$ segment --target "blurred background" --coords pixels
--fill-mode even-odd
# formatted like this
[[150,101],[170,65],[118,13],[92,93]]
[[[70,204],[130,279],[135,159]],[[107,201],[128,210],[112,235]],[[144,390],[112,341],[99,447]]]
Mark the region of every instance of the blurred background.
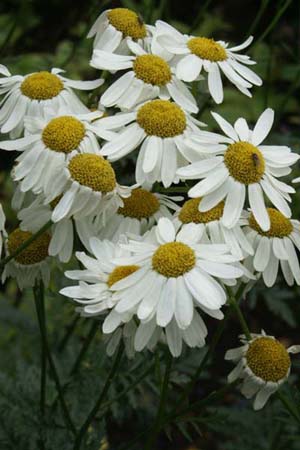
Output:
[[[183,32],[225,40],[233,44],[240,43],[253,33],[255,39],[248,52],[257,63],[255,69],[264,81],[263,87],[252,89],[253,98],[249,99],[226,83],[224,103],[218,106],[212,104],[206,94],[199,96],[201,119],[214,128],[209,112],[214,110],[224,115],[230,122],[243,115],[252,124],[267,106],[275,109],[276,121],[267,143],[287,145],[300,154],[300,0],[290,0],[137,0],[110,1],[80,0],[0,0],[0,63],[6,65],[13,74],[24,74],[56,67],[66,69],[66,76],[77,79],[94,79],[100,74],[88,66],[93,43],[84,37],[93,23],[103,9],[123,6],[139,12],[147,23],[153,24],[157,19],[165,20]],[[12,449],[25,450],[37,449],[39,416],[39,364],[40,340],[30,291],[22,293],[17,289],[14,282],[10,281],[0,290],[0,450]],[[186,423],[174,424],[167,434],[173,438],[172,442],[165,436],[161,436],[158,449],[191,450],[300,450],[300,433],[275,400],[262,413],[254,413],[249,404],[236,391],[226,395],[221,405],[192,412]],[[93,323],[76,316],[73,305],[57,294],[64,282],[62,274],[66,267],[60,266],[53,270],[52,282],[47,297],[48,329],[55,360],[63,380],[69,383],[67,398],[75,419],[80,424],[89,410],[110,364],[105,355],[105,348]],[[161,368],[157,362],[155,373],[141,383],[122,401],[114,403],[111,411],[104,420],[94,423],[86,449],[99,450],[99,443],[102,439],[101,449],[142,448],[141,444],[121,447],[150,422],[156,412],[158,395],[157,378]],[[247,296],[243,309],[252,332],[260,332],[262,325],[268,334],[274,334],[288,345],[300,343],[300,308],[299,287],[289,288],[280,279],[276,286],[267,291],[260,282]],[[223,361],[225,349],[237,346],[236,332],[240,325],[233,320],[228,323],[226,331],[207,372],[202,375],[192,396],[198,398],[223,385],[231,366]],[[17,225],[16,216],[9,206],[13,190],[9,174],[16,154],[2,151],[0,157],[0,199],[8,218],[7,229],[11,230]],[[71,448],[64,429],[60,411],[55,406],[48,411],[48,450],[67,450]],[[201,359],[203,351],[188,351],[176,364],[172,380],[174,392],[180,390]],[[144,360],[139,356],[134,362],[125,363],[123,375],[113,386],[112,396],[128,385],[143,370]],[[300,362],[295,358],[292,381],[294,388],[286,387],[286,393],[300,404],[299,385]],[[132,181],[133,161],[130,157],[116,166],[121,183]],[[299,192],[294,196],[293,211],[294,219],[300,219]],[[54,383],[49,382],[48,403],[52,405],[55,398]],[[214,321],[207,320],[210,337],[216,326]],[[68,377],[74,363],[76,368],[71,382]],[[299,166],[293,171],[293,178],[300,175]],[[78,363],[77,354],[82,354]]]

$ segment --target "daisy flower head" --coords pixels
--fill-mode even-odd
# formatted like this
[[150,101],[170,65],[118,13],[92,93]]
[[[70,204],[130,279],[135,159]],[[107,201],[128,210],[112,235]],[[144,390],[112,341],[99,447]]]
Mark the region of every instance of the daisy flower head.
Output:
[[142,44],[149,33],[148,27],[144,22],[141,16],[135,12],[126,8],[114,8],[103,12],[97,19],[90,30],[87,36],[89,38],[94,37],[93,49],[101,50],[112,53],[116,52],[124,54],[129,52],[128,43],[130,39]]
[[180,207],[174,202],[182,200],[182,197],[169,197],[169,196],[157,193],[153,193],[149,190],[141,187],[132,190],[130,197],[123,198],[123,206],[119,207],[116,213],[112,215],[110,220],[108,220],[104,228],[102,228],[98,236],[102,239],[108,239],[117,242],[122,234],[132,234],[140,236],[150,229],[157,223],[160,218],[164,217],[173,218],[170,210],[177,211]]
[[67,271],[65,274],[67,278],[77,281],[77,285],[63,288],[60,293],[72,299],[81,306],[76,310],[83,316],[88,317],[101,315],[114,307],[116,303],[113,297],[113,292],[112,285],[124,278],[135,272],[139,269],[139,265],[128,265],[120,266],[114,263],[114,258],[129,256],[130,253],[124,249],[118,244],[114,244],[110,241],[106,240],[101,241],[93,236],[90,240],[91,256],[83,252],[76,252],[76,256],[85,269],[79,270]]
[[116,259],[115,263],[127,265],[137,264],[141,267],[133,274],[126,278],[115,283],[112,288],[116,291],[115,297],[118,301],[115,308],[105,321],[103,326],[104,332],[111,332],[122,320],[122,315],[131,315],[136,314],[139,320],[144,324],[148,323],[148,338],[150,339],[156,327],[167,328],[168,324],[177,336],[177,329],[185,330],[194,324],[193,319],[199,322],[200,315],[195,314],[198,308],[208,314],[218,319],[224,318],[220,308],[226,303],[226,295],[224,289],[216,278],[235,279],[243,275],[242,270],[231,265],[238,260],[229,253],[227,245],[200,244],[201,231],[193,225],[177,233],[171,219],[161,218],[156,226],[142,238],[131,240],[122,247],[131,252],[131,256]]
[[237,53],[250,45],[253,39],[251,35],[243,44],[229,48],[228,43],[201,36],[197,36],[183,35],[170,26],[165,29],[165,34],[160,31],[156,39],[159,45],[171,55],[179,57],[179,60],[176,65],[176,76],[180,79],[186,82],[196,81],[203,69],[208,75],[208,88],[213,100],[217,103],[222,103],[224,95],[221,73],[239,90],[244,94],[251,97],[250,89],[253,85],[260,86],[262,83],[262,79],[246,66],[255,64],[249,56]]
[[6,94],[1,104],[0,115],[0,121],[1,133],[10,133],[12,138],[18,137],[22,134],[24,126],[24,119],[27,115],[39,118],[43,117],[45,113],[45,109],[50,107],[56,109],[60,107],[67,107],[71,112],[80,114],[89,112],[86,106],[81,102],[73,91],[73,89],[84,90],[92,90],[102,85],[105,80],[99,79],[92,81],[87,81],[71,80],[62,75],[63,70],[53,68],[51,72],[45,71],[37,72],[23,76],[21,75],[12,75],[8,72],[6,76],[0,78],[0,94]]
[[117,211],[119,207],[123,206],[123,198],[130,196],[132,188],[119,185],[117,182],[115,172],[110,163],[98,153],[82,153],[72,152],[69,156],[61,173],[56,176],[55,185],[48,184],[46,192],[46,202],[50,202],[58,197],[60,198],[53,210],[52,216],[52,220],[55,224],[63,219],[72,217],[77,221],[89,216],[97,216],[100,214],[104,219]]
[[184,141],[192,132],[198,130],[198,126],[203,124],[195,119],[177,104],[168,100],[154,99],[139,106],[132,112],[122,113],[101,120],[102,127],[109,130],[119,129],[118,135],[114,137],[102,147],[101,153],[111,161],[116,161],[130,153],[141,145],[136,164],[136,182],[141,185],[145,183],[152,184],[156,181],[161,181],[165,187],[169,187],[172,183],[180,181],[175,171],[194,158],[194,152],[187,147]]
[[64,108],[59,110],[58,114],[53,110],[47,110],[48,114],[46,118],[40,117],[33,117],[27,116],[24,120],[26,135],[19,139],[3,141],[0,142],[0,148],[7,151],[16,150],[22,153],[16,160],[17,164],[14,169],[13,174],[14,180],[20,182],[21,191],[26,192],[31,190],[36,194],[47,191],[48,185],[52,186],[56,179],[56,177],[60,175],[68,156],[71,152],[84,153],[93,151],[97,153],[101,150],[97,138],[101,133],[98,119],[102,117],[103,113],[99,111],[78,115],[70,113]]
[[300,352],[300,345],[295,345],[286,349],[282,343],[273,336],[268,336],[262,330],[262,334],[252,334],[249,342],[242,336],[241,338],[242,346],[234,349],[228,350],[225,356],[225,360],[232,360],[237,364],[233,371],[228,375],[228,381],[233,382],[238,379],[242,379],[241,392],[248,399],[255,397],[254,402],[254,409],[258,410],[263,408],[271,395],[278,390],[283,383],[288,379],[290,373],[291,365],[290,354],[295,354]]
[[195,99],[183,82],[176,77],[172,68],[165,59],[155,54],[148,52],[135,42],[129,41],[128,46],[134,55],[119,55],[99,50],[94,50],[91,62],[91,66],[99,69],[113,71],[118,71],[131,69],[119,78],[107,89],[100,99],[100,104],[106,107],[117,106],[122,109],[131,109],[138,104],[150,99],[159,98],[166,100],[172,99],[180,106],[190,113],[198,113],[198,108]]
[[293,188],[277,179],[290,173],[290,167],[299,159],[299,155],[292,153],[290,148],[286,146],[268,145],[260,145],[269,133],[275,116],[273,110],[268,108],[260,116],[253,130],[249,129],[245,119],[239,118],[233,126],[218,114],[211,113],[226,136],[208,132],[197,132],[185,143],[201,154],[211,153],[210,157],[191,164],[186,167],[178,169],[177,174],[181,179],[203,179],[188,191],[191,198],[204,197],[199,206],[200,212],[205,212],[218,204],[221,200],[225,201],[222,223],[226,228],[233,228],[239,220],[246,201],[246,196],[248,196],[250,206],[256,220],[263,231],[268,231],[271,225],[264,198],[264,193],[273,205],[286,217],[291,217],[291,211],[288,204],[291,200],[290,194],[296,192]]
[[270,219],[270,229],[267,231],[263,231],[257,222],[252,212],[248,213],[244,221],[246,225],[246,234],[254,249],[254,255],[249,258],[249,262],[254,270],[262,274],[263,280],[267,287],[273,286],[277,278],[279,264],[286,281],[289,286],[294,285],[294,279],[299,286],[300,284],[300,267],[296,250],[300,250],[300,222],[286,217],[278,210],[274,208],[267,208],[267,212]]
[[[50,265],[51,259],[49,256],[48,249],[51,238],[50,233],[45,232],[36,239],[13,259],[6,264],[2,276],[3,284],[8,277],[15,278],[20,289],[27,287],[33,287],[36,281],[37,280],[42,279],[46,287],[49,283],[50,279]],[[30,232],[21,230],[20,228],[16,228],[14,231],[7,235],[5,242],[6,254],[8,256],[13,253],[24,243],[34,235]]]
[[189,227],[189,224],[194,224],[200,229],[203,234],[203,239],[207,242],[211,241],[214,244],[227,244],[232,254],[241,259],[245,257],[245,255],[253,255],[253,249],[244,232],[243,224],[239,222],[230,230],[223,225],[222,220],[225,202],[221,201],[215,206],[209,210],[204,212],[199,212],[199,205],[203,199],[199,197],[187,200],[183,205],[180,210],[175,213],[174,220],[175,227],[178,229],[184,229]]

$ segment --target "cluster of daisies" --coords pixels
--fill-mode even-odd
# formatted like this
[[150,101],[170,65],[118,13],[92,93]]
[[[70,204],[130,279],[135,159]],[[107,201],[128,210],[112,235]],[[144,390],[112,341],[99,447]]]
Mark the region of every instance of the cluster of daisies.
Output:
[[[87,36],[95,38],[90,65],[100,71],[110,71],[112,81],[105,91],[101,77],[93,81],[77,81],[66,78],[60,68],[25,75],[12,75],[5,66],[0,66],[0,131],[5,135],[0,142],[0,149],[19,152],[11,175],[17,186],[12,203],[20,222],[19,227],[7,235],[5,229],[5,216],[0,208],[0,252],[13,257],[5,266],[1,280],[15,276],[20,287],[33,286],[38,278],[49,284],[51,261],[56,258],[63,263],[70,261],[75,250],[80,269],[67,271],[65,275],[74,282],[60,291],[76,303],[78,312],[84,317],[97,317],[107,340],[107,352],[112,355],[120,342],[124,343],[128,356],[146,349],[153,350],[158,343],[166,344],[174,357],[178,357],[185,347],[201,347],[205,345],[207,333],[205,315],[222,321],[229,290],[235,290],[243,283],[254,283],[260,276],[268,288],[274,284],[280,267],[287,284],[300,283],[300,268],[296,251],[300,249],[300,223],[291,218],[290,203],[294,188],[278,179],[290,174],[292,165],[300,159],[289,147],[263,144],[273,124],[274,114],[270,108],[262,113],[252,130],[242,117],[232,125],[217,113],[211,112],[221,133],[213,133],[203,129],[205,125],[196,118],[199,108],[193,93],[207,90],[217,105],[224,100],[223,79],[227,79],[242,93],[251,97],[251,88],[263,82],[250,67],[256,63],[241,52],[252,43],[252,36],[242,44],[230,48],[227,43],[202,36],[184,35],[160,20],[154,26],[146,25],[140,16],[128,9],[118,8],[102,12]],[[254,408],[261,408],[270,396],[290,374],[290,354],[300,350],[296,345],[286,350],[274,337],[262,334],[243,341],[243,347],[228,352],[225,358],[236,360],[238,364],[228,379],[243,378],[242,391],[247,397],[255,396]],[[135,179],[131,186],[121,186],[112,164],[131,154],[135,164]],[[75,94],[74,89],[94,91],[92,97],[99,97],[98,109],[90,110]],[[186,188],[187,198],[169,195],[171,186],[174,193],[179,182],[178,192]]]

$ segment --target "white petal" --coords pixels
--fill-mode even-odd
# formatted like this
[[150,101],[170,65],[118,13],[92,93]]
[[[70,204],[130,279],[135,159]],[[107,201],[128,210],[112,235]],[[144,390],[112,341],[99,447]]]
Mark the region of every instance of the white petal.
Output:
[[270,220],[264,201],[262,190],[259,183],[249,184],[248,188],[249,202],[254,216],[259,225],[263,231],[268,231],[270,228]]
[[230,123],[228,122],[222,117],[218,114],[214,112],[211,112],[212,115],[220,127],[226,135],[235,141],[239,141],[239,138],[236,132]]
[[267,108],[261,115],[258,120],[253,130],[251,139],[252,143],[256,146],[260,144],[266,137],[269,133],[272,127],[274,120],[274,112],[271,108]]

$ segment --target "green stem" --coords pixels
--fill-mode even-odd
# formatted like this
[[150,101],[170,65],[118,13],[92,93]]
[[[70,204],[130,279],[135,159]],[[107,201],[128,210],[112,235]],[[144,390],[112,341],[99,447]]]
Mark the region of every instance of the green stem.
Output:
[[63,352],[64,349],[69,341],[69,340],[73,333],[79,320],[80,320],[80,315],[78,314],[77,313],[70,325],[66,326],[67,330],[64,336],[58,346],[58,351],[59,353]]
[[52,221],[50,220],[39,230],[35,233],[28,239],[21,244],[16,250],[6,257],[1,260],[0,263],[0,269],[2,268],[9,262],[17,256],[24,250],[48,229],[52,226]]
[[124,351],[124,347],[122,343],[120,345],[112,366],[108,374],[106,381],[98,399],[89,414],[86,420],[82,426],[76,438],[74,446],[74,450],[80,450],[81,444],[90,425],[94,419],[97,413],[101,407],[104,400],[108,392],[114,377],[118,370]]
[[156,441],[157,436],[162,427],[163,417],[167,398],[168,390],[169,383],[173,360],[173,356],[169,353],[166,367],[162,386],[161,391],[160,401],[158,410],[154,425],[152,431],[149,436],[144,450],[149,450],[153,449],[153,447]]
[[78,370],[80,366],[83,359],[84,359],[85,355],[88,350],[91,343],[96,333],[99,329],[99,324],[97,321],[93,322],[89,332],[86,338],[79,354],[71,370],[70,375],[73,376]]
[[114,403],[119,400],[123,397],[129,392],[133,389],[145,378],[153,371],[154,365],[153,363],[152,365],[143,372],[135,381],[122,391],[114,397],[108,402],[103,404],[101,411],[104,410],[108,410],[111,406]]
[[247,340],[251,340],[251,335],[246,321],[244,317],[240,307],[237,301],[235,296],[233,294],[232,290],[228,287],[227,286],[227,290],[229,297],[229,303],[233,308],[238,318],[241,325],[242,330],[243,330]]
[[42,317],[43,315],[42,311],[43,307],[42,305],[44,301],[44,287],[42,282],[36,284],[34,288],[34,295],[35,303],[38,319],[42,341],[43,347],[44,348],[49,365],[52,377],[53,377],[59,397],[65,421],[67,427],[69,428],[73,435],[76,435],[76,430],[71,418],[64,398],[62,389],[59,378],[49,346],[46,327],[46,324]]
[[268,5],[269,1],[270,0],[261,0],[260,6],[255,18],[250,27],[245,37],[247,38],[249,36],[253,34],[253,33],[256,29]]
[[266,38],[268,35],[276,25],[279,20],[289,6],[291,4],[292,0],[286,0],[280,9],[278,9],[277,13],[274,17],[273,19],[265,30],[260,37],[256,40],[255,45],[256,45]]
[[279,390],[277,392],[277,396],[280,400],[283,405],[293,418],[300,424],[300,417],[298,412],[294,407],[286,396]]

